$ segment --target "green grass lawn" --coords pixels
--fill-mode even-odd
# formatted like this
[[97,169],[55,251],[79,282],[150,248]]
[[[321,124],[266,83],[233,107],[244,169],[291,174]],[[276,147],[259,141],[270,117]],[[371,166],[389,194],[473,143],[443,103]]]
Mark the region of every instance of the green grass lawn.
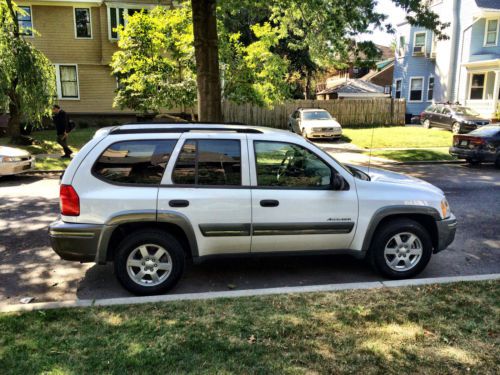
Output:
[[412,373],[425,374],[495,374],[500,372],[499,320],[500,314],[500,281],[422,286],[407,288],[286,295],[200,301],[188,301],[119,307],[51,310],[0,315],[0,367],[5,374],[72,374],[91,373],[122,374],[156,373],[229,374],[332,374],[343,373],[388,374]]
[[[61,146],[56,141],[56,134],[55,130],[45,130],[41,131],[35,131],[30,135],[35,139],[36,143],[31,146],[22,146],[12,145],[12,147],[16,147],[25,149],[29,151],[33,154],[63,154]],[[78,128],[69,133],[68,143],[70,148],[75,152],[76,152],[86,143],[92,138],[97,128],[78,129]],[[8,143],[9,138],[4,137],[0,139],[0,145],[10,146]]]
[[62,170],[66,169],[70,162],[70,159],[45,158],[37,158],[36,161],[35,166],[35,170]]
[[[395,127],[380,127],[372,129],[368,128],[359,129],[347,128],[343,129],[343,140],[350,142],[362,148],[422,148],[451,146],[452,142],[452,132],[436,129],[426,129],[418,127],[404,126],[397,126]],[[373,134],[373,145],[372,142],[372,132]]]
[[[429,149],[421,149],[399,150],[386,150],[372,151],[371,154],[373,156],[381,157],[397,161],[405,162],[408,161],[424,161],[447,160],[453,160],[457,159],[450,155],[447,148],[431,148]],[[367,154],[369,152],[364,152]]]

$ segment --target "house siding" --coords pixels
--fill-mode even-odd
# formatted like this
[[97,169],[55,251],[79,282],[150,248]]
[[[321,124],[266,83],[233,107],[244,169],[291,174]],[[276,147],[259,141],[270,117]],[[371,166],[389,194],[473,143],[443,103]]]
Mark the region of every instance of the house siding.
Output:
[[[124,2],[116,0],[107,0],[105,5],[69,1],[62,3],[31,0],[32,1],[18,0],[18,5],[23,6],[30,5],[32,9],[33,26],[39,35],[27,38],[35,47],[46,55],[53,64],[62,64],[77,65],[78,73],[79,99],[59,99],[58,103],[67,111],[74,114],[132,114],[132,110],[122,110],[112,107],[116,89],[116,80],[111,74],[111,70],[109,66],[113,53],[118,50],[117,41],[109,39],[108,26],[108,6],[113,6],[115,2],[117,7],[124,6]],[[75,38],[74,7],[91,8],[92,37],[88,39]],[[134,0],[126,2],[126,6],[145,6],[150,7],[158,4],[169,5],[171,1]]]

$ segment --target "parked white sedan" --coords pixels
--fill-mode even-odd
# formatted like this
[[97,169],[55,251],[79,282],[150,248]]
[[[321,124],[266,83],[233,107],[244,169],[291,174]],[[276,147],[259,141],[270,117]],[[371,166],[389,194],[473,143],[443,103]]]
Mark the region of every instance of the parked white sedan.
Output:
[[35,165],[35,158],[27,151],[21,149],[15,148],[10,147],[0,146],[0,176],[12,175],[24,172],[33,169]]
[[342,134],[342,126],[331,116],[329,112],[323,109],[313,108],[300,108],[293,112],[289,119],[288,124],[289,130],[295,133],[300,134],[305,138],[317,139],[318,138],[340,138]]

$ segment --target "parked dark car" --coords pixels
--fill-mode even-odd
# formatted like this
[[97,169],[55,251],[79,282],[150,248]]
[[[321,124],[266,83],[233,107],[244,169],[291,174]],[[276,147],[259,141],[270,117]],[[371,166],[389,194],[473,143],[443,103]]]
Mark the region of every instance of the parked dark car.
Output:
[[489,120],[481,118],[477,112],[470,108],[459,105],[441,104],[433,104],[424,110],[420,115],[420,120],[425,128],[437,127],[451,130],[455,134],[467,133],[476,129],[481,126],[484,126],[490,124]]
[[496,167],[500,169],[500,125],[491,125],[487,126],[484,126],[467,134],[453,136],[453,145],[449,150],[450,154],[462,159],[464,159],[471,164],[478,164],[482,162],[495,162]]

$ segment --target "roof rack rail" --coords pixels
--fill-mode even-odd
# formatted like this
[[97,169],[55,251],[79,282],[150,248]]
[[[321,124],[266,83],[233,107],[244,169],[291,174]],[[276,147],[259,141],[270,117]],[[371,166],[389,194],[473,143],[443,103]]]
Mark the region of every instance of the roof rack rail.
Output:
[[253,134],[262,134],[263,132],[257,129],[247,128],[221,128],[199,127],[173,127],[169,128],[141,128],[129,129],[117,128],[112,130],[109,134],[130,134],[153,133],[185,133],[195,131],[203,131],[226,132],[231,132]]

